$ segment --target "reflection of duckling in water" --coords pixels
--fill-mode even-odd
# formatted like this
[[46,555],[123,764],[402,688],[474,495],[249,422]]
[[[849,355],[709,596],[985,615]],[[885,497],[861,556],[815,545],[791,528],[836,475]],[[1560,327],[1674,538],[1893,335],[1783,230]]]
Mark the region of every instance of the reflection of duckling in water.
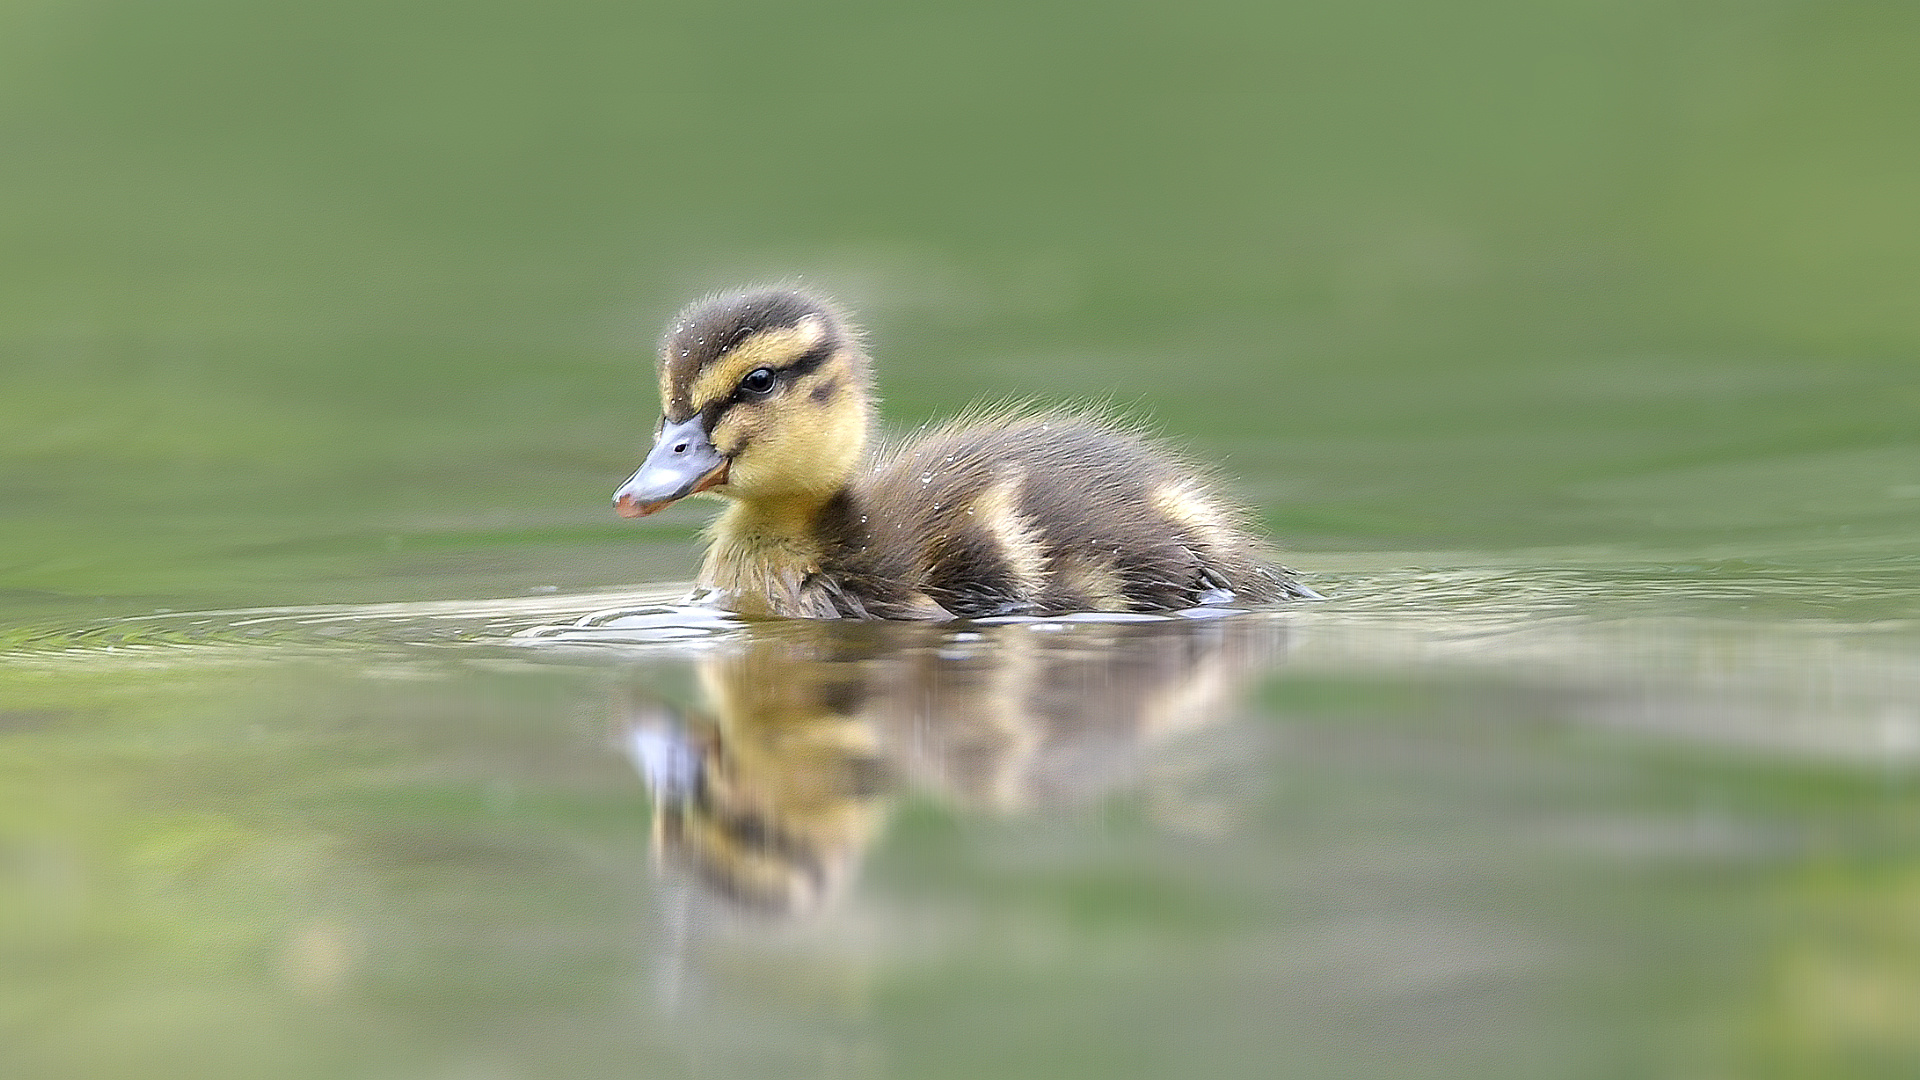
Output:
[[655,799],[654,842],[657,857],[693,871],[700,881],[743,908],[775,914],[811,910],[839,889],[882,822],[878,797],[889,786],[874,729],[861,720],[864,691],[856,665],[815,655],[804,643],[758,639],[744,649],[714,656],[699,666],[706,716],[684,722],[656,706],[635,708],[629,716],[628,745]]
[[647,515],[690,494],[709,491],[733,501],[715,525],[699,584],[741,613],[822,618],[933,619],[1096,610],[1163,611],[1228,600],[1261,603],[1315,595],[1286,570],[1270,564],[1240,509],[1221,497],[1210,482],[1150,440],[1085,413],[1002,411],[965,417],[866,460],[871,395],[868,362],[852,329],[828,302],[800,292],[778,289],[717,296],[689,306],[673,321],[660,349],[659,378],[664,416],[648,459],[615,495],[623,516]]
[[1280,629],[1268,620],[1250,619],[1058,626],[1043,634],[1024,626],[987,627],[958,644],[947,634],[918,632],[906,642],[851,636],[832,626],[790,626],[755,635],[741,648],[703,660],[700,675],[708,715],[684,722],[653,706],[631,710],[628,745],[655,799],[655,854],[739,907],[768,914],[797,914],[817,909],[843,889],[882,826],[895,788],[918,788],[969,808],[1023,810],[1074,802],[1130,781],[1146,749],[1184,731],[1218,721],[1243,683],[1277,659]]

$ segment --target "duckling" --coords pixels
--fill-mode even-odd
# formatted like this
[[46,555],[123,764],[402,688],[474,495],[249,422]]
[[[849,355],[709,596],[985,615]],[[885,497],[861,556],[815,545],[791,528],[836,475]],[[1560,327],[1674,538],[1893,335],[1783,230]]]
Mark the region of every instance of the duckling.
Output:
[[1242,509],[1222,497],[1208,480],[1161,445],[1090,410],[981,409],[869,454],[874,403],[870,365],[857,330],[827,298],[789,287],[718,294],[693,303],[671,320],[660,347],[658,377],[663,414],[647,459],[614,495],[621,516],[643,517],[692,494],[711,493],[731,502],[708,530],[710,544],[697,585],[717,604],[746,615],[833,619],[940,619],[1103,611],[1157,612],[1221,602],[1263,603],[1316,596],[1289,571],[1269,562]]

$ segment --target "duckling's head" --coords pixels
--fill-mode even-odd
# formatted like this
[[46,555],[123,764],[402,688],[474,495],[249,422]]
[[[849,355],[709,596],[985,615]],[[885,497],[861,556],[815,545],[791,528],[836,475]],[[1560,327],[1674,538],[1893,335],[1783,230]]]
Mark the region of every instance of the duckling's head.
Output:
[[624,517],[642,517],[693,493],[708,491],[747,502],[810,503],[826,499],[845,485],[864,452],[871,408],[869,366],[853,327],[823,298],[793,289],[775,288],[717,295],[689,305],[671,321],[661,343],[658,371],[663,413],[652,449],[642,466],[615,494],[615,507]]

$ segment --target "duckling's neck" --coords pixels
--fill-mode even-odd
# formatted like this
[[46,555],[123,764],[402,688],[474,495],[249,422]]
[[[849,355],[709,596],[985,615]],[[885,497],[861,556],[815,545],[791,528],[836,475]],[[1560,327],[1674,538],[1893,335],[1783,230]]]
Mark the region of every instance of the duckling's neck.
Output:
[[734,501],[709,528],[711,542],[701,573],[700,586],[724,593],[729,607],[748,615],[799,615],[807,612],[801,589],[809,577],[819,572],[833,542],[822,533],[821,520],[829,505],[849,498],[845,487],[834,491],[786,495],[782,497]]

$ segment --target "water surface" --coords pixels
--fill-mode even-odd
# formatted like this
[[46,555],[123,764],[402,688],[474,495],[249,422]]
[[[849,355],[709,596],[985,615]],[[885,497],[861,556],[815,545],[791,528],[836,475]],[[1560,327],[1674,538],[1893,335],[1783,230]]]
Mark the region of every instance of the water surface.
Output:
[[1919,1053],[1901,1005],[1919,991],[1911,926],[1920,629],[1909,594],[1883,575],[1775,576],[1755,567],[1487,567],[1369,570],[1332,578],[1328,602],[1206,618],[913,627],[741,622],[672,604],[672,591],[165,615],[16,634],[6,654],[8,989],[1,998],[25,1075],[588,1075],[1220,1074],[1609,1076],[1675,1069],[1750,1075],[1898,1064]]

